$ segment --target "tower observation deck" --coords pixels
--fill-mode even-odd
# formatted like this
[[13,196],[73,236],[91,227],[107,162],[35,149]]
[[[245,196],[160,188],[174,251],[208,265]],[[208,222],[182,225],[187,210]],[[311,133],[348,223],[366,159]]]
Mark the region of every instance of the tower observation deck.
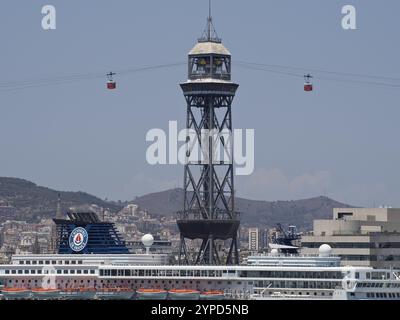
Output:
[[228,160],[215,159],[215,136],[204,136],[203,132],[232,132],[232,120],[231,107],[238,85],[231,81],[231,55],[215,32],[210,11],[206,28],[202,36],[188,55],[188,80],[180,85],[186,101],[187,107],[186,128],[195,133],[195,137],[187,135],[186,141],[188,145],[193,146],[193,138],[199,144],[202,154],[207,156],[201,160],[192,160],[191,155],[193,149],[187,148],[184,172],[184,203],[183,210],[179,212],[177,222],[181,236],[180,253],[179,260],[181,264],[239,264],[237,237],[239,223],[239,215],[234,206],[234,182],[232,144],[223,138],[224,136],[217,135],[218,142],[229,156]]

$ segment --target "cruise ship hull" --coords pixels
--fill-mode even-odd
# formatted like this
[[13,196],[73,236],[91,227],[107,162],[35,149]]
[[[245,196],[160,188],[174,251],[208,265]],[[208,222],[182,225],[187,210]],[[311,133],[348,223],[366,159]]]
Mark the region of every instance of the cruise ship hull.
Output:
[[35,299],[40,300],[44,300],[59,299],[60,297],[60,290],[45,290],[41,289],[43,290],[32,290],[32,298]]
[[135,293],[135,291],[131,290],[133,291],[99,291],[96,293],[96,297],[101,300],[128,300],[132,299]]
[[136,293],[136,298],[139,300],[166,300],[168,295],[168,292],[166,291],[142,291],[138,290]]
[[169,291],[168,294],[168,298],[171,300],[199,300],[200,298],[200,293],[197,291],[185,290],[183,291]]
[[201,293],[200,296],[200,300],[224,300],[225,298],[225,296],[223,292],[219,293]]
[[29,290],[3,290],[1,293],[6,300],[22,300],[31,298],[31,291]]
[[68,300],[90,300],[94,299],[96,295],[96,291],[62,291],[60,294],[61,298]]

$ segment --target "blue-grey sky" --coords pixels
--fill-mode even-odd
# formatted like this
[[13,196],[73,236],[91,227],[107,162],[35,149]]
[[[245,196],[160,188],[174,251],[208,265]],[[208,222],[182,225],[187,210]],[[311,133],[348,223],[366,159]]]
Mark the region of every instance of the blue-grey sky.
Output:
[[[240,68],[233,64],[233,78],[240,86],[233,107],[233,120],[235,128],[255,128],[255,170],[252,176],[236,178],[237,195],[262,200],[294,199],[324,195],[352,204],[365,206],[380,205],[400,206],[400,149],[398,145],[400,110],[400,88],[380,87],[315,79],[315,93],[307,94],[302,91],[302,79]],[[151,166],[146,163],[146,132],[153,127],[167,129],[169,120],[178,120],[181,128],[185,122],[185,102],[178,84],[186,79],[186,66],[118,76],[118,91],[105,91],[105,79],[94,79],[55,86],[47,86],[11,91],[0,91],[0,176],[20,177],[60,190],[83,190],[103,198],[129,200],[137,195],[182,185],[183,169],[181,165]],[[1,82],[96,72],[186,61],[186,56],[205,26],[208,1],[180,0],[115,1],[73,0],[2,0],[0,6]],[[400,77],[400,2],[396,0],[326,0],[282,0],[278,1],[256,0],[241,1],[213,0],[214,25],[235,60],[321,69],[342,72]],[[55,5],[57,12],[57,30],[45,31],[41,28],[41,7],[47,4]],[[348,3],[357,8],[357,30],[343,30],[341,26],[341,7]]]

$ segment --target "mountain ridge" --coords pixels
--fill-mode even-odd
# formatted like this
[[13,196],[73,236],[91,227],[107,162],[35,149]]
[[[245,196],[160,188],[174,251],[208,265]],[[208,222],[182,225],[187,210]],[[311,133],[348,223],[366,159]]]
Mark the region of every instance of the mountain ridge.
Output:
[[[126,203],[134,203],[154,216],[173,216],[177,211],[182,210],[184,191],[180,188],[171,189],[147,194],[137,197],[132,201],[121,203],[106,201],[85,192],[59,191],[44,187],[23,179],[4,177],[0,177],[0,222],[7,220],[25,220],[29,222],[36,222],[42,218],[54,217],[56,212],[58,192],[61,196],[63,213],[71,207],[76,207],[95,204],[100,207],[107,208],[114,212],[121,210]],[[271,227],[279,223],[296,225],[299,229],[310,230],[313,219],[324,219],[332,217],[332,208],[337,207],[351,207],[327,197],[320,196],[307,199],[270,201],[258,200],[252,200],[239,197],[235,198],[235,209],[240,212],[242,225],[249,226]]]
[[[308,229],[312,227],[312,221],[315,219],[328,219],[332,217],[332,209],[338,207],[354,207],[323,196],[313,197],[313,198],[294,200],[280,200],[276,201],[252,200],[239,197],[235,197],[235,204],[236,210],[240,212],[242,224],[250,226],[251,225],[273,226],[277,223],[290,224],[296,225],[302,229]],[[170,215],[182,209],[184,191],[180,188],[176,188],[148,194],[135,198],[132,202],[147,210],[149,213],[157,215]]]
[[[0,201],[3,205],[0,217],[0,221],[4,221],[5,219],[24,220],[31,222],[37,221],[41,218],[49,218],[55,216],[57,205],[58,194],[60,194],[62,201],[62,208],[63,212],[68,211],[70,207],[82,206],[95,204],[101,207],[108,208],[112,210],[119,210],[124,206],[109,202],[82,191],[75,192],[71,191],[59,191],[38,185],[30,181],[24,179],[8,177],[0,177]],[[10,206],[7,211],[5,206]]]

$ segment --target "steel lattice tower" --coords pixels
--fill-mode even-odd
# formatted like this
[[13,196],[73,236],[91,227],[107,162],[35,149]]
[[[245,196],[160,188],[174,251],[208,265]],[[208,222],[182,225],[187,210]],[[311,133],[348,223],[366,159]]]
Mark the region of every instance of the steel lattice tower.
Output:
[[[219,137],[218,141],[230,156],[229,161],[214,160],[213,138],[208,136],[205,140],[201,133],[210,129],[217,133],[226,130],[232,131],[232,118],[231,107],[238,85],[231,81],[231,54],[222,44],[214,29],[210,11],[206,29],[196,45],[189,53],[188,60],[188,81],[180,85],[187,103],[187,118],[186,128],[193,131],[200,146],[208,155],[205,161],[198,160],[194,161],[189,158],[192,151],[188,146],[186,156],[186,162],[184,170],[184,208],[179,214],[177,223],[181,234],[181,240],[179,262],[183,264],[239,264],[237,237],[239,222],[239,215],[234,209],[234,182],[232,138],[229,144],[223,137]],[[188,240],[201,240],[200,248],[188,247]],[[225,261],[221,260],[222,248],[229,241],[229,250],[225,255]],[[187,134],[186,143],[190,145],[190,138]]]

